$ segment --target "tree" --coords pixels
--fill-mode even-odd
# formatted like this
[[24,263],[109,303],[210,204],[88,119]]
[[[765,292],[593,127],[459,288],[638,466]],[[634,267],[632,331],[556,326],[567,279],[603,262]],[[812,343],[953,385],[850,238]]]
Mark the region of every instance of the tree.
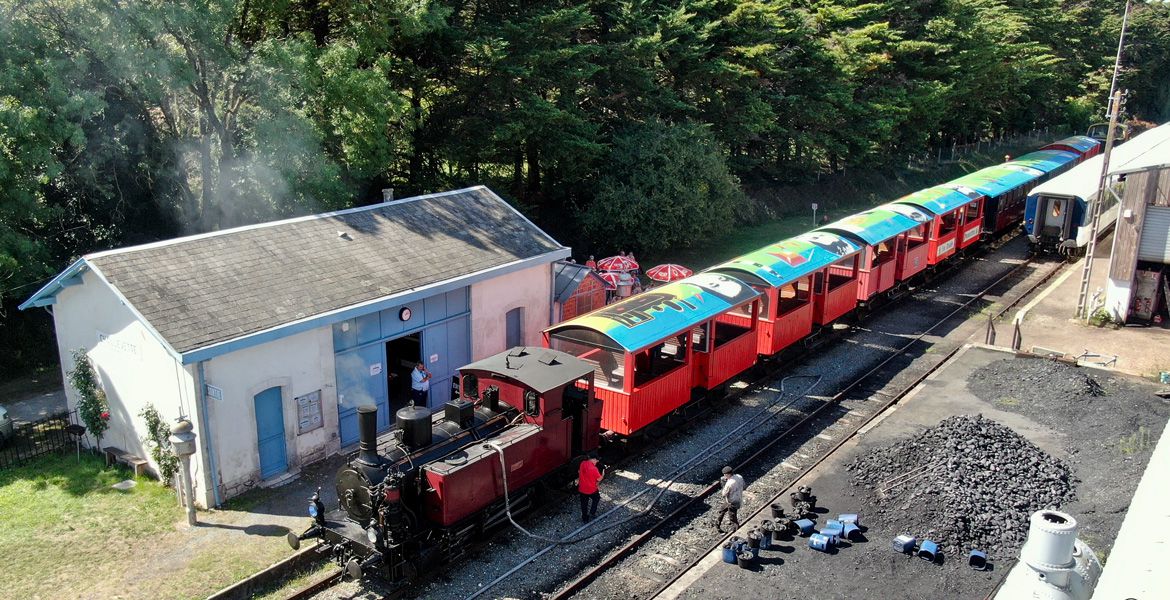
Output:
[[580,217],[580,221],[593,242],[611,246],[617,244],[640,253],[704,244],[713,236],[727,231],[742,215],[744,200],[738,181],[729,171],[724,154],[706,127],[691,123],[674,124],[653,120],[646,123],[628,128],[616,137],[610,159],[599,182],[597,195]]
[[94,369],[85,348],[73,350],[74,369],[68,373],[70,384],[78,394],[78,401],[77,406],[80,418],[95,439],[97,447],[101,447],[101,439],[108,427],[110,416],[106,394],[101,387]]

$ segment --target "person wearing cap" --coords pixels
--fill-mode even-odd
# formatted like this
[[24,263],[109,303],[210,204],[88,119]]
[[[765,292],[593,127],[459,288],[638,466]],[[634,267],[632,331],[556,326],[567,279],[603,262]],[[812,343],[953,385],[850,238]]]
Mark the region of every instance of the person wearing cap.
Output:
[[588,455],[586,459],[581,462],[579,469],[578,485],[582,522],[587,523],[595,516],[600,498],[598,484],[604,478],[597,465],[599,460],[597,455],[594,451]]
[[716,529],[721,533],[725,532],[721,525],[725,514],[730,514],[730,520],[735,529],[739,529],[738,511],[742,504],[742,494],[745,484],[741,475],[734,473],[732,467],[726,465],[722,470],[720,495],[722,499],[722,504],[716,524]]

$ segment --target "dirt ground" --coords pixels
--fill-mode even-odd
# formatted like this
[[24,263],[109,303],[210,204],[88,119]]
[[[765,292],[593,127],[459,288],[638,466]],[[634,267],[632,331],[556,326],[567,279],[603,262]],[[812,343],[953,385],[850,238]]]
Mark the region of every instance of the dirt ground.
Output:
[[0,383],[0,405],[5,406],[14,420],[18,423],[32,422],[66,410],[66,400],[60,372],[55,369],[41,374],[30,375],[6,382]]
[[936,565],[892,551],[891,539],[902,532],[922,536],[927,532],[904,532],[876,518],[878,508],[870,502],[868,491],[854,486],[844,468],[855,456],[910,437],[950,415],[978,413],[1006,425],[1052,455],[1071,464],[1079,481],[1077,501],[1059,508],[1072,514],[1080,523],[1079,537],[1106,559],[1149,456],[1170,415],[1170,405],[1152,394],[1160,385],[1114,373],[1093,373],[1110,393],[1091,406],[1070,405],[1061,394],[1042,394],[1008,401],[989,393],[984,380],[987,370],[1042,369],[1051,362],[1038,359],[1012,359],[1028,363],[1005,368],[1001,362],[1012,355],[972,346],[875,426],[845,446],[806,478],[829,516],[850,512],[860,513],[867,539],[827,554],[810,549],[805,538],[782,541],[777,549],[761,553],[762,563],[749,570],[722,563],[718,556],[708,556],[680,596],[684,598],[860,598],[864,597],[935,598],[984,598],[1013,565],[1015,556],[989,556],[993,569],[981,573],[966,567],[966,556],[946,556]]

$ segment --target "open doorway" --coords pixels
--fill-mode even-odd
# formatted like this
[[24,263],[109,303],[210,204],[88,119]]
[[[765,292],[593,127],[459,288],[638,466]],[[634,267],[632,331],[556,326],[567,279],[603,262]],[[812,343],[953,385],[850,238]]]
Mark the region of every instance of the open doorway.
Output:
[[406,406],[410,399],[411,381],[411,372],[415,365],[421,357],[420,335],[416,333],[388,341],[385,346],[387,363],[386,375],[387,379],[387,392],[390,410],[391,423],[397,410]]

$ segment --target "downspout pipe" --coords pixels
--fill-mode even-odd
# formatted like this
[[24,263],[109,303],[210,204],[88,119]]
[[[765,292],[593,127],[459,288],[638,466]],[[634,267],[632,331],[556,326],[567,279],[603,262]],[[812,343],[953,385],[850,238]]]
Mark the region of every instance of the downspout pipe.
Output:
[[198,403],[198,421],[200,430],[199,435],[203,443],[199,445],[201,450],[204,454],[209,465],[215,506],[217,508],[222,505],[218,468],[209,418],[205,379],[205,361],[199,361],[197,366],[198,376],[198,387],[197,391]]

